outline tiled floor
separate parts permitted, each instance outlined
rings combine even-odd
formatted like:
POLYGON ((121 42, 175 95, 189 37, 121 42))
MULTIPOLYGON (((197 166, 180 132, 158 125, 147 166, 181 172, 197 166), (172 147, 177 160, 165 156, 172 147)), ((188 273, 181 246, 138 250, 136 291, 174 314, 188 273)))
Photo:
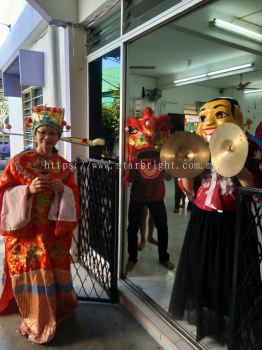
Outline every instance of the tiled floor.
MULTIPOLYGON (((139 252, 138 261, 134 270, 130 273, 128 273, 128 278, 145 293, 161 306, 163 309, 168 310, 169 303, 173 285, 176 270, 170 271, 161 266, 158 262, 157 246, 147 242, 143 251, 139 252)), ((190 213, 185 209, 181 209, 178 214, 173 213, 174 205, 174 183, 172 180, 166 183, 166 195, 165 200, 168 216, 169 238, 169 247, 170 259, 177 265, 179 258, 190 213)), ((204 344, 212 349, 221 350, 227 349, 225 347, 221 346, 216 343, 210 338, 203 339, 204 344)), ((188 332, 194 334, 195 332, 195 327, 184 321, 181 324, 188 332)), ((156 237, 156 229, 154 232, 154 237, 156 237)))

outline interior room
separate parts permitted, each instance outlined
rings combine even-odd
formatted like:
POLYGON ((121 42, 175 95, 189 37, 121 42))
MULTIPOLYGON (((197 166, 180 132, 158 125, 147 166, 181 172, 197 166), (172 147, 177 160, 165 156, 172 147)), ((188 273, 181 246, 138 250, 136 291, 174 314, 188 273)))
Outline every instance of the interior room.
MULTIPOLYGON (((184 117, 184 130, 195 131, 198 123, 198 111, 202 104, 216 97, 225 96, 235 98, 239 102, 244 118, 244 129, 253 135, 262 118, 262 61, 261 57, 262 33, 262 11, 260 2, 255 0, 237 0, 231 1, 222 0, 212 2, 191 13, 178 18, 128 44, 127 56, 128 60, 127 73, 127 117, 141 115, 144 107, 149 106, 153 109, 155 117, 161 114, 170 114, 173 127, 176 123, 179 115, 184 117), (245 36, 241 33, 223 29, 216 27, 214 19, 219 19, 261 34, 259 38, 245 36)), ((153 303, 167 312, 176 270, 170 271, 158 264, 157 245, 147 242, 143 250, 139 252, 138 261, 133 271, 127 274, 128 281, 153 303)), ((175 188, 173 179, 165 182, 166 190, 165 201, 168 217, 169 243, 168 248, 172 262, 177 266, 190 213, 187 209, 187 200, 184 208, 180 208, 178 213, 174 213, 174 196, 175 188)), ((203 341, 207 347, 224 349, 208 339, 203 341)), ((189 332, 194 332, 194 327, 189 325, 185 321, 180 324, 189 332)), ((127 192, 126 217, 129 203, 129 188, 127 192)), ((156 239, 156 229, 153 235, 156 239)))

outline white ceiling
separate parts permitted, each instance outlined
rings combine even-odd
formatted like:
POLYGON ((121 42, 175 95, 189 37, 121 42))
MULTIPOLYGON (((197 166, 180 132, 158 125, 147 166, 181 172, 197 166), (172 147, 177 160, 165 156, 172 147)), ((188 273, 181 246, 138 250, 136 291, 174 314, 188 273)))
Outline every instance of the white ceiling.
POLYGON ((0 0, 0 10, 1 8, 0 15, 0 48, 8 36, 10 32, 9 28, 5 25, 10 25, 11 23, 11 28, 15 23, 26 4, 26 0, 10 0, 8 1, 4 0, 0 0))
MULTIPOLYGON (((217 0, 192 12, 137 40, 130 44, 128 50, 128 66, 155 66, 155 69, 131 69, 130 73, 158 78, 159 87, 168 87, 173 86, 173 80, 211 71, 246 63, 254 63, 254 67, 243 71, 242 82, 253 82, 248 87, 262 87, 262 44, 209 26, 209 21, 216 18, 243 25, 258 32, 262 33, 262 0, 217 0)), ((227 77, 205 80, 197 84, 201 85, 220 88, 230 88, 236 86, 240 80, 240 71, 233 74, 229 72, 227 77)))

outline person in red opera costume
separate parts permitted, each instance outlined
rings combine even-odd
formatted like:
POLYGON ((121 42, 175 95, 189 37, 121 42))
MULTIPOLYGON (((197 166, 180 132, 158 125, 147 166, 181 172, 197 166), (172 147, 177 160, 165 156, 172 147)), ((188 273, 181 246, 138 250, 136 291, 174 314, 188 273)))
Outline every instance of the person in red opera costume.
POLYGON ((36 148, 18 154, 9 161, 0 179, 1 233, 4 237, 5 249, 3 280, 3 289, 0 299, 0 316, 13 312, 19 312, 22 318, 22 322, 19 330, 20 334, 25 336, 32 342, 40 344, 46 343, 54 338, 58 322, 72 314, 78 303, 73 288, 70 267, 70 250, 73 231, 76 227, 80 213, 78 189, 73 174, 71 164, 57 153, 55 146, 60 137, 66 123, 63 121, 64 110, 59 108, 35 107, 32 118, 28 118, 26 127, 33 127, 36 144, 36 148))

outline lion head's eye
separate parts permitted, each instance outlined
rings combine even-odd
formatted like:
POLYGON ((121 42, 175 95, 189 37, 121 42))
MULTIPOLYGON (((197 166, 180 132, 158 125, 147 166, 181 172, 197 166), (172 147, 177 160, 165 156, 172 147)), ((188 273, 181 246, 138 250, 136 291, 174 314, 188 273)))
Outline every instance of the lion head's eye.
POLYGON ((136 134, 138 131, 136 128, 130 127, 129 128, 129 133, 132 134, 136 134))
POLYGON ((204 122, 206 117, 203 115, 199 117, 200 122, 204 122))

